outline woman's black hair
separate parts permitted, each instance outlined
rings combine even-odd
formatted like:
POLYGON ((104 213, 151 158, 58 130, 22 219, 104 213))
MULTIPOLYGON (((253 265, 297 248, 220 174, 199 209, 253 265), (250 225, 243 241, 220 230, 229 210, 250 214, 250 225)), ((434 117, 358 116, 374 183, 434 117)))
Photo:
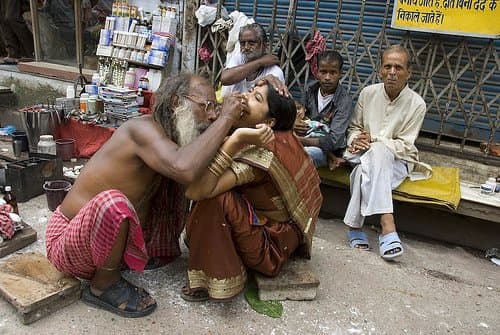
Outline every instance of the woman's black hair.
POLYGON ((267 85, 267 97, 269 112, 268 110, 268 115, 270 118, 274 118, 276 122, 272 129, 280 131, 292 130, 293 128, 297 112, 295 102, 291 97, 285 97, 280 95, 271 85, 267 85))

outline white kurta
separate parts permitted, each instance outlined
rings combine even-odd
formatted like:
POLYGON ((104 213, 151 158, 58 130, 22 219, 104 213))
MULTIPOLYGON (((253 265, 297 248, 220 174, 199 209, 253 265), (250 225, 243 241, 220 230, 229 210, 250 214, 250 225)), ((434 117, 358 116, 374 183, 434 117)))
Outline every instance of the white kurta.
POLYGON ((407 86, 402 90, 397 98, 391 101, 385 91, 383 82, 365 87, 361 92, 350 124, 348 128, 348 135, 347 142, 349 146, 357 135, 362 131, 368 131, 373 141, 384 143, 397 158, 407 162, 411 180, 425 179, 431 177, 431 169, 429 165, 419 162, 418 157, 418 151, 414 144, 424 120, 426 108, 423 98, 407 86))
POLYGON ((431 167, 418 161, 418 152, 414 144, 424 119, 426 108, 424 100, 415 92, 407 86, 402 90, 397 98, 391 102, 384 89, 384 83, 369 86, 361 91, 355 111, 348 130, 348 145, 350 145, 356 136, 363 131, 367 131, 370 135, 373 143, 368 151, 354 155, 346 151, 344 157, 350 163, 355 166, 350 176, 351 198, 344 219, 345 223, 354 228, 361 228, 367 215, 393 213, 392 190, 399 186, 409 174, 416 179, 423 179, 431 176, 431 167))
MULTIPOLYGON (((248 81, 245 79, 235 84, 227 86, 222 86, 222 95, 225 97, 233 92, 237 92, 244 93, 249 91, 259 80, 267 75, 271 74, 278 78, 281 82, 285 83, 284 74, 281 68, 277 65, 273 65, 268 67, 263 68, 260 74, 252 81, 248 81)), ((227 62, 225 68, 232 68, 244 64, 244 60, 243 55, 239 52, 235 52, 231 58, 227 62)))

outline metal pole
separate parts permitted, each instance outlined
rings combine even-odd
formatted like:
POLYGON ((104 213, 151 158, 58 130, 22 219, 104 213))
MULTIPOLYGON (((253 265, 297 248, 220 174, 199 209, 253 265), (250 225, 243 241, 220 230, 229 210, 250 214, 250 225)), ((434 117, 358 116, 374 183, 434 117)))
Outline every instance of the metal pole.
POLYGON ((76 65, 78 68, 79 64, 85 65, 83 63, 84 59, 83 56, 82 25, 81 16, 82 18, 81 11, 81 0, 75 0, 74 3, 75 24, 75 28, 76 50, 76 65))
POLYGON ((196 47, 199 28, 196 23, 195 12, 198 6, 198 0, 186 0, 184 3, 184 9, 183 24, 182 28, 183 32, 181 65, 181 71, 191 72, 195 71, 197 55, 196 47))
POLYGON ((39 62, 41 60, 42 56, 41 52, 40 35, 39 37, 40 32, 38 20, 38 17, 37 4, 36 0, 30 0, 30 10, 32 22, 33 37, 34 45, 35 57, 35 61, 39 62))

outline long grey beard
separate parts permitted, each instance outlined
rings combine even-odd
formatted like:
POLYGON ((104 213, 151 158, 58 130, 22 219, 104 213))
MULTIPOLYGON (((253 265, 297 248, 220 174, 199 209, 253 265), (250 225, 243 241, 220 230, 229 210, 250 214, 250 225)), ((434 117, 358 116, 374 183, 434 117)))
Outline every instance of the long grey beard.
POLYGON ((173 117, 174 122, 177 135, 178 145, 183 146, 191 142, 201 134, 197 127, 197 123, 193 112, 192 111, 190 103, 185 101, 180 104, 175 110, 173 117))

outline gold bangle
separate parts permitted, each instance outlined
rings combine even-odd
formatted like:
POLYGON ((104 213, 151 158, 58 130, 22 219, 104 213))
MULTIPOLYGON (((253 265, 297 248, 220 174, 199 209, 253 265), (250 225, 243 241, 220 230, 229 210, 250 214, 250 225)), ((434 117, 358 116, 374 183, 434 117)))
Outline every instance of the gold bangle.
POLYGON ((210 164, 208 168, 210 172, 214 174, 215 176, 219 177, 223 174, 225 170, 229 168, 233 162, 233 161, 232 157, 227 154, 227 153, 220 149, 219 149, 217 153, 214 157, 211 164, 210 164))
POLYGON ((221 173, 212 167, 212 166, 211 164, 208 168, 210 172, 216 176, 216 177, 220 177, 221 175, 221 173))
POLYGON ((232 163, 233 160, 232 157, 223 150, 219 148, 218 153, 219 154, 227 160, 225 161, 232 163))

